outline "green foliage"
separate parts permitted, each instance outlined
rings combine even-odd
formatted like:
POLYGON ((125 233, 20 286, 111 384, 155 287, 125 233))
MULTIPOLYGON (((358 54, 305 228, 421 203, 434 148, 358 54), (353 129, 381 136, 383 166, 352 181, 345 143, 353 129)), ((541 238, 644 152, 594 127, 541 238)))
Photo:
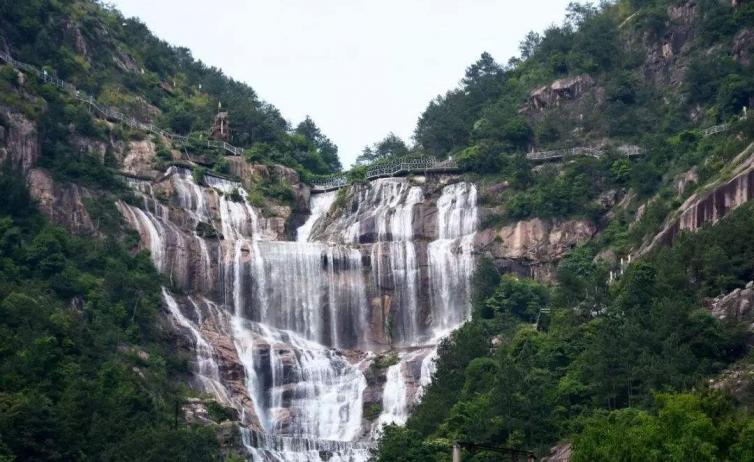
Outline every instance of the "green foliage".
MULTIPOLYGON (((254 90, 193 58, 189 50, 172 46, 152 35, 148 28, 136 18, 126 18, 116 9, 93 0, 32 0, 22 3, 4 0, 0 4, 3 14, 0 21, 5 46, 20 60, 39 66, 48 65, 48 72, 57 75, 96 97, 102 103, 113 106, 142 120, 152 121, 175 132, 186 135, 211 128, 219 102, 229 114, 230 142, 237 146, 268 145, 275 155, 265 156, 262 161, 284 163, 304 173, 328 174, 341 170, 336 147, 308 117, 293 130, 275 107, 259 99, 254 90), (161 116, 155 118, 151 105, 160 110, 161 116)), ((48 153, 57 155, 56 169, 69 179, 101 176, 91 159, 73 159, 77 149, 65 149, 61 146, 50 146, 48 153)), ((54 121, 64 127, 72 123, 79 134, 102 138, 104 133, 80 106, 53 115, 54 121)), ((15 82, 10 70, 4 70, 0 83, 0 100, 31 113, 38 108, 16 96, 15 82)), ((49 137, 59 142, 65 138, 61 131, 49 137)), ((47 98, 60 90, 48 88, 43 96, 47 98)), ((225 173, 223 163, 217 163, 218 172, 225 173)))
POLYGON ((682 461, 752 460, 751 442, 749 438, 754 419, 737 412, 729 400, 718 394, 659 394, 655 396, 655 410, 645 411, 631 408, 600 414, 585 420, 584 429, 574 441, 573 461, 613 460, 682 461))
POLYGON ((366 179, 366 174, 369 167, 365 165, 363 166, 357 166, 351 169, 347 174, 347 179, 351 182, 364 182, 366 179))
POLYGON ((416 142, 426 151, 439 157, 467 146, 472 129, 485 107, 501 95, 504 87, 505 79, 502 67, 497 64, 489 53, 483 53, 478 61, 467 69, 461 88, 450 92, 433 100, 419 119, 415 133, 416 142))
POLYGON ((237 419, 237 414, 235 410, 231 408, 228 408, 217 402, 213 400, 206 402, 206 406, 209 418, 214 421, 220 423, 229 420, 237 419))
POLYGON ((372 363, 372 367, 379 369, 385 369, 398 363, 400 360, 399 356, 395 353, 388 353, 390 354, 381 355, 377 356, 372 363))
POLYGON ((194 182, 199 185, 203 185, 204 183, 205 176, 207 172, 206 168, 199 166, 197 166, 193 168, 192 173, 192 177, 194 182))
POLYGON ((388 425, 383 430, 383 436, 380 440, 377 449, 370 460, 374 462, 426 462, 432 459, 432 454, 430 448, 423 441, 416 432, 396 425, 388 425))
POLYGON ((341 165, 338 156, 338 148, 329 138, 325 136, 308 115, 295 129, 294 133, 304 136, 307 141, 313 146, 312 155, 317 155, 325 165, 324 171, 309 169, 314 173, 331 173, 341 171, 341 165))
POLYGON ((217 460, 217 442, 211 431, 187 427, 173 428, 172 405, 181 398, 167 379, 178 370, 167 361, 168 349, 158 330, 157 316, 160 303, 160 278, 146 253, 133 256, 113 238, 100 242, 74 237, 46 222, 35 210, 26 193, 21 175, 5 172, 0 178, 0 195, 7 199, 0 206, 0 335, 4 339, 0 351, 0 456, 17 460, 70 460, 77 459, 132 460, 217 460), (147 350, 150 359, 146 363, 122 351, 134 349, 147 350))
POLYGON ((604 162, 597 162, 590 159, 581 159, 560 171, 556 169, 545 169, 536 176, 526 189, 512 192, 508 198, 507 205, 507 213, 510 219, 525 219, 533 216, 544 217, 557 217, 578 216, 593 218, 599 211, 598 205, 593 202, 598 191, 597 187, 610 181, 610 175, 607 166, 604 162))
POLYGON ((497 313, 505 313, 530 322, 535 320, 540 309, 548 307, 548 293, 544 287, 536 283, 510 275, 504 275, 493 294, 487 299, 481 313, 483 317, 491 318, 497 313))
POLYGON ((389 133, 385 138, 377 142, 372 146, 366 146, 356 160, 357 165, 370 164, 379 161, 405 157, 410 153, 408 147, 402 139, 393 133, 389 133))
POLYGON ((370 420, 374 420, 378 418, 382 411, 382 407, 379 403, 375 403, 365 409, 363 415, 365 419, 370 420))
MULTIPOLYGON (((713 396, 653 395, 657 392, 683 392, 699 386, 703 380, 743 354, 745 341, 738 326, 721 324, 700 308, 704 298, 728 292, 754 278, 754 215, 749 205, 739 208, 715 227, 680 236, 672 247, 661 248, 630 267, 619 283, 608 290, 605 269, 594 262, 594 250, 585 246, 577 248, 561 264, 557 272, 558 286, 552 291, 532 281, 505 275, 501 278, 491 262, 483 263, 475 276, 475 317, 442 345, 434 380, 402 432, 418 432, 420 440, 411 442, 411 447, 429 451, 436 458, 448 449, 435 453, 430 443, 438 438, 450 441, 461 439, 483 444, 506 445, 546 451, 555 441, 576 434, 575 451, 583 451, 580 460, 656 460, 656 454, 672 454, 671 460, 692 460, 695 453, 703 460, 737 460, 732 454, 748 454, 751 449, 747 439, 751 416, 736 417, 713 396), (531 326, 539 307, 551 307, 548 322, 531 326)), ((387 450, 405 442, 406 433, 386 433, 380 442, 382 461, 399 460, 387 450)))
POLYGON ((41 155, 38 164, 51 170, 56 177, 65 181, 74 181, 80 184, 115 191, 124 189, 124 185, 114 174, 114 158, 107 150, 102 158, 96 142, 106 140, 106 133, 102 126, 96 123, 84 107, 67 100, 56 90, 47 86, 42 88, 42 93, 47 103, 47 109, 38 121, 40 135, 41 155))
POLYGON ((225 156, 222 156, 217 159, 213 165, 212 170, 213 172, 222 174, 226 174, 230 173, 230 165, 225 156))

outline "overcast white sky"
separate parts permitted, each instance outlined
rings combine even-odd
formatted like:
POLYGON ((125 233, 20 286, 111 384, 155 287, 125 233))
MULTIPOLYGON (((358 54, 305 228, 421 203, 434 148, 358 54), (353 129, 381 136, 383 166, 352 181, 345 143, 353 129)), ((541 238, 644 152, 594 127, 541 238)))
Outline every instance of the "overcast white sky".
POLYGON ((483 51, 488 51, 502 64, 518 52, 518 43, 529 30, 541 31, 552 23, 561 23, 568 0, 214 0, 111 0, 127 16, 138 16, 158 36, 172 44, 188 47, 196 58, 223 69, 225 73, 252 86, 262 98, 279 108, 287 119, 296 124, 308 114, 339 147, 343 166, 348 166, 366 144, 371 144, 392 131, 408 141, 411 137, 418 117, 431 99, 457 85, 466 67, 475 61, 483 51))

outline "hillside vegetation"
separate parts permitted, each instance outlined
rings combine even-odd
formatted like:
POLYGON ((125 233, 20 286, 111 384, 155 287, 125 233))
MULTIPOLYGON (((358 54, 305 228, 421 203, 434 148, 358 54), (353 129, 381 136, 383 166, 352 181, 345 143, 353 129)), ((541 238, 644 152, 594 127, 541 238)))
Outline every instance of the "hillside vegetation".
MULTIPOLYGON (((54 74, 97 98, 100 103, 113 106, 126 113, 180 134, 206 138, 219 105, 230 114, 230 143, 248 149, 246 155, 255 162, 276 162, 291 166, 306 174, 327 174, 341 170, 336 148, 309 117, 294 127, 290 126, 277 108, 261 100, 253 89, 224 75, 222 71, 194 59, 188 49, 172 46, 157 38, 137 18, 126 18, 118 11, 97 0, 1 0, 0 5, 0 45, 10 50, 16 59, 48 69, 54 74)), ((76 115, 80 122, 87 117, 72 107, 66 107, 66 114, 76 115)), ((219 153, 216 160, 223 169, 219 153)))
MULTIPOLYGON (((708 379, 732 364, 749 364, 746 335, 737 323, 722 324, 710 316, 703 301, 746 285, 754 276, 751 260, 752 207, 743 206, 715 227, 678 238, 671 247, 657 248, 633 264, 617 283, 609 284, 610 258, 636 255, 680 204, 708 181, 723 178, 732 161, 754 138, 751 119, 740 119, 754 98, 750 53, 754 6, 751 2, 624 0, 601 5, 571 4, 563 24, 524 37, 520 56, 501 66, 487 53, 468 69, 460 87, 435 98, 418 120, 413 150, 440 157, 453 155, 483 189, 482 205, 488 208, 486 225, 535 218, 557 221, 572 217, 596 223, 598 235, 573 251, 559 264, 552 286, 499 272, 491 260, 481 262, 477 269, 473 319, 443 344, 434 380, 405 427, 387 428, 373 459, 380 462, 450 460, 449 445, 452 441, 530 449, 544 456, 557 441, 571 442, 573 460, 754 460, 750 438, 754 421, 742 403, 709 386, 708 379), (605 155, 567 159, 561 164, 537 166, 523 157, 526 152, 576 146, 600 147, 605 155), (724 122, 732 123, 730 131, 706 138, 700 129, 724 122), (628 160, 620 146, 639 146, 644 155, 628 160), (694 180, 677 186, 684 175, 694 180)), ((465 451, 464 460, 491 461, 501 457, 490 451, 465 451)))
MULTIPOLYGON (((175 332, 160 313, 162 302, 160 287, 172 284, 156 271, 148 252, 134 253, 139 234, 127 229, 113 201, 136 202, 122 174, 121 154, 136 142, 155 147, 156 159, 145 166, 161 172, 175 162, 191 163, 199 180, 207 170, 227 176, 229 164, 222 152, 196 146, 180 151, 160 138, 97 118, 70 94, 4 64, 0 68, 0 158, 6 159, 0 174, 0 461, 76 460, 139 461, 177 461, 230 460, 218 440, 218 428, 189 424, 181 407, 198 393, 187 388, 191 378, 190 357, 176 347, 175 332), (51 176, 51 200, 69 200, 71 191, 82 193, 66 205, 60 224, 71 225, 79 212, 92 220, 79 237, 52 223, 37 209, 45 207, 30 198, 28 176, 31 167, 51 176)), ((260 100, 252 89, 193 59, 188 49, 172 47, 153 36, 139 20, 128 19, 102 2, 87 0, 0 0, 0 48, 18 60, 43 68, 96 98, 97 102, 195 140, 207 139, 219 102, 230 114, 231 142, 245 149, 243 164, 286 164, 307 177, 341 170, 336 148, 309 117, 293 128, 272 105, 260 100)), ((290 201, 290 184, 270 180, 249 193, 251 199, 266 206, 274 201, 290 201)), ((219 406, 217 422, 229 418, 219 406)))

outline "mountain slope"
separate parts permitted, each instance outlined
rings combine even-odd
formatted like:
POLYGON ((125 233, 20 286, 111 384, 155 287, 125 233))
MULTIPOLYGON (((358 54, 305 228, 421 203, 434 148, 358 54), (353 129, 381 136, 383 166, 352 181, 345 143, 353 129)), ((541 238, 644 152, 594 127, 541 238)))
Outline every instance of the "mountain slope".
MULTIPOLYGON (((434 381, 404 427, 389 428, 380 442, 375 461, 447 460, 453 440, 486 446, 527 448, 543 456, 560 440, 559 455, 576 460, 649 459, 750 460, 748 433, 753 417, 741 406, 745 391, 732 397, 717 390, 745 390, 748 382, 732 385, 733 371, 749 371, 747 298, 737 295, 754 277, 749 251, 752 228, 750 180, 752 121, 744 116, 754 94, 751 70, 752 5, 748 2, 686 1, 619 1, 599 6, 571 5, 564 24, 524 38, 521 56, 500 67, 487 53, 468 69, 461 86, 432 101, 417 123, 415 150, 439 156, 452 155, 471 172, 466 177, 479 184, 483 223, 499 230, 480 251, 472 320, 442 346, 434 381), (592 229, 592 239, 568 252, 553 271, 531 271, 554 253, 542 244, 541 229, 554 228, 566 236, 575 220, 592 229), (586 146, 601 151, 601 157, 571 155, 562 160, 532 162, 530 151, 586 146), (518 249, 515 266, 501 257, 498 249, 518 249), (716 298, 729 304, 710 316, 716 298), (702 129, 726 123, 708 135, 702 129), (677 426, 663 432, 672 417, 677 426), (533 275, 545 284, 519 277, 533 275), (632 148, 642 155, 626 158, 632 148)), ((468 448, 463 460, 496 460, 495 451, 468 448)))

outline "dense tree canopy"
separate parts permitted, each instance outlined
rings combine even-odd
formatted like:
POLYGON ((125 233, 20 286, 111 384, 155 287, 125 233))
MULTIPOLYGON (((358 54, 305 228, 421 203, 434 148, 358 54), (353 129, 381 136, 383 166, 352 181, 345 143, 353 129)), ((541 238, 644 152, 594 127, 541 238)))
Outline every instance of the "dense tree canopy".
MULTIPOLYGON (((4 169, 0 178, 0 241, 0 334, 3 340, 0 350, 0 460, 80 460, 84 459, 165 461, 180 460, 218 460, 217 442, 212 432, 205 429, 174 425, 173 408, 183 397, 169 382, 169 377, 187 368, 170 352, 158 329, 157 312, 160 306, 159 277, 147 254, 132 255, 114 238, 94 243, 89 239, 77 238, 50 224, 36 212, 20 175, 4 169)), ((118 211, 111 210, 102 217, 111 216, 118 211)))

